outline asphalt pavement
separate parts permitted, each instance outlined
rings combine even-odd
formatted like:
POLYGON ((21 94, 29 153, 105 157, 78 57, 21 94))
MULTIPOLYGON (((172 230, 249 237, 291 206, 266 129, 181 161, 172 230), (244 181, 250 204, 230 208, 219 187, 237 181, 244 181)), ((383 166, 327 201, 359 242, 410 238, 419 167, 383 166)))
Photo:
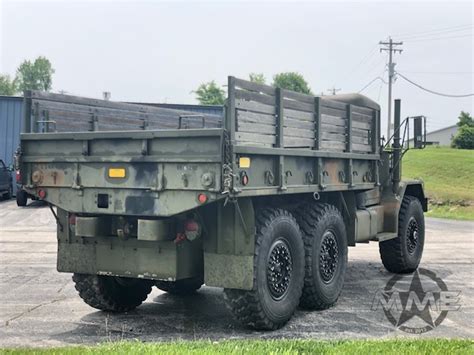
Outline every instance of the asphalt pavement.
MULTIPOLYGON (((344 289, 336 306, 328 310, 311 312, 298 309, 291 321, 282 329, 272 332, 251 331, 235 321, 223 302, 222 289, 205 287, 193 296, 185 297, 172 296, 154 288, 145 303, 135 310, 126 314, 112 314, 98 311, 84 304, 75 290, 70 275, 56 272, 56 254, 55 219, 48 208, 36 202, 24 208, 20 208, 12 201, 0 201, 0 347, 88 344, 121 339, 137 339, 143 341, 163 341, 179 339, 234 339, 303 338, 324 339, 416 337, 474 338, 474 222, 466 222, 427 218, 425 251, 420 267, 435 274, 456 298, 457 306, 448 312, 440 324, 430 331, 417 335, 409 334, 390 322, 377 297, 393 276, 384 269, 380 261, 377 243, 362 244, 349 249, 349 262, 344 289)), ((434 321, 443 319, 434 309, 430 314, 434 321)))

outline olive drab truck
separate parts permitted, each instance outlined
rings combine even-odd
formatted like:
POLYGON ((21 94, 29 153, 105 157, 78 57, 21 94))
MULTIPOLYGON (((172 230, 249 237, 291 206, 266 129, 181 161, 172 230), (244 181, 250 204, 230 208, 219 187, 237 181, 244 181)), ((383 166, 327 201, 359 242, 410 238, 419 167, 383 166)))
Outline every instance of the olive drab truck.
POLYGON ((272 330, 284 326, 298 306, 316 311, 335 305, 343 286, 349 247, 359 243, 378 242, 383 266, 392 273, 408 273, 417 269, 422 255, 425 229, 423 212, 428 208, 421 181, 401 181, 401 158, 405 150, 402 140, 414 120, 415 147, 423 147, 424 135, 421 118, 408 118, 401 122, 400 101, 395 101, 395 133, 387 142, 380 139, 380 106, 366 97, 356 94, 316 97, 229 77, 227 98, 223 116, 33 91, 25 93, 24 127, 17 159, 23 187, 27 193, 48 203, 57 221, 57 270, 71 274, 79 295, 90 306, 105 311, 124 312, 139 306, 147 297, 153 286, 175 295, 192 294, 204 284, 223 288, 226 301, 236 318, 249 327, 272 330))

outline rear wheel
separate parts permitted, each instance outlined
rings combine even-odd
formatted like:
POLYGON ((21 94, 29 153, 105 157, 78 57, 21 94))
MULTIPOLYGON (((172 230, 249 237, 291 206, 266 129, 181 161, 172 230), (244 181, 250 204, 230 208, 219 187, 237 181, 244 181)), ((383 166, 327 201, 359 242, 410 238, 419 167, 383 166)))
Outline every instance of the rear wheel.
POLYGON ((395 273, 409 273, 415 271, 420 263, 423 251, 425 234, 424 217, 423 210, 420 202, 417 198, 410 196, 405 196, 403 200, 400 208, 398 224, 398 237, 396 238, 379 243, 379 247, 382 263, 388 271, 395 273))
POLYGON ((256 218, 256 230, 254 260, 254 272, 253 289, 249 291, 232 289, 225 289, 224 294, 229 307, 237 319, 247 326, 257 329, 273 330, 282 327, 292 316, 299 302, 302 290, 304 273, 304 249, 300 230, 293 216, 287 211, 280 209, 265 209, 258 212, 256 218))
POLYGON ((347 247, 347 237, 344 221, 338 209, 332 205, 321 203, 311 203, 302 206, 294 213, 303 233, 305 248, 305 257, 306 261, 303 293, 300 302, 300 306, 307 309, 327 309, 335 304, 342 290, 347 263, 348 252, 347 247))
POLYGON ((161 290, 171 294, 178 295, 188 295, 193 293, 197 291, 201 287, 203 283, 202 279, 198 278, 191 278, 187 279, 173 281, 156 281, 155 285, 161 290))
POLYGON ((82 299, 90 306, 99 310, 115 312, 125 312, 133 309, 137 307, 146 299, 152 288, 153 282, 148 280, 97 275, 80 274, 74 273, 73 280, 75 283, 75 287, 82 299))
POLYGON ((17 205, 21 207, 23 207, 27 205, 28 195, 25 190, 18 190, 16 196, 17 205))

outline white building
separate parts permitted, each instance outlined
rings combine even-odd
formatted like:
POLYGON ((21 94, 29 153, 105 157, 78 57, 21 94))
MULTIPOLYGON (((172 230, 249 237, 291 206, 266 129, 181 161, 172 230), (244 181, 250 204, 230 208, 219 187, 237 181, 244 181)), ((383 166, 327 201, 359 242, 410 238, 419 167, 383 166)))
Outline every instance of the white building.
MULTIPOLYGON (((427 145, 450 146, 452 139, 457 133, 459 128, 457 125, 453 125, 441 129, 426 133, 426 139, 427 145)), ((413 147, 413 139, 410 139, 409 142, 410 146, 413 147)))

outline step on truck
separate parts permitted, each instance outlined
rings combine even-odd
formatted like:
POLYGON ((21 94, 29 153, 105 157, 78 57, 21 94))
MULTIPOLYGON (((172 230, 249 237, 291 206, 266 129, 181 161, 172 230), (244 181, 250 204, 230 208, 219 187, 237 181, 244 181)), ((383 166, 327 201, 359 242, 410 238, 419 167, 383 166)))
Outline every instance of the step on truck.
MULTIPOLYGON (((400 122, 400 101, 395 101, 395 133, 385 145, 380 135, 380 106, 365 96, 354 94, 316 97, 229 77, 228 94, 222 115, 195 112, 32 91, 25 93, 25 113, 17 162, 25 192, 49 203, 57 222, 57 271, 71 273, 80 297, 89 305, 102 311, 125 312, 140 306, 154 286, 175 295, 191 294, 204 285, 222 287, 226 302, 236 318, 248 327, 272 330, 283 326, 292 316, 296 308, 319 310, 334 306, 341 292, 348 261, 348 247, 359 243, 378 242, 382 263, 390 273, 410 273, 417 269, 422 255, 425 233, 423 212, 428 208, 421 181, 401 181, 402 131, 406 134, 410 119, 400 122)), ((423 125, 419 118, 414 118, 415 147, 423 147, 423 125)))

